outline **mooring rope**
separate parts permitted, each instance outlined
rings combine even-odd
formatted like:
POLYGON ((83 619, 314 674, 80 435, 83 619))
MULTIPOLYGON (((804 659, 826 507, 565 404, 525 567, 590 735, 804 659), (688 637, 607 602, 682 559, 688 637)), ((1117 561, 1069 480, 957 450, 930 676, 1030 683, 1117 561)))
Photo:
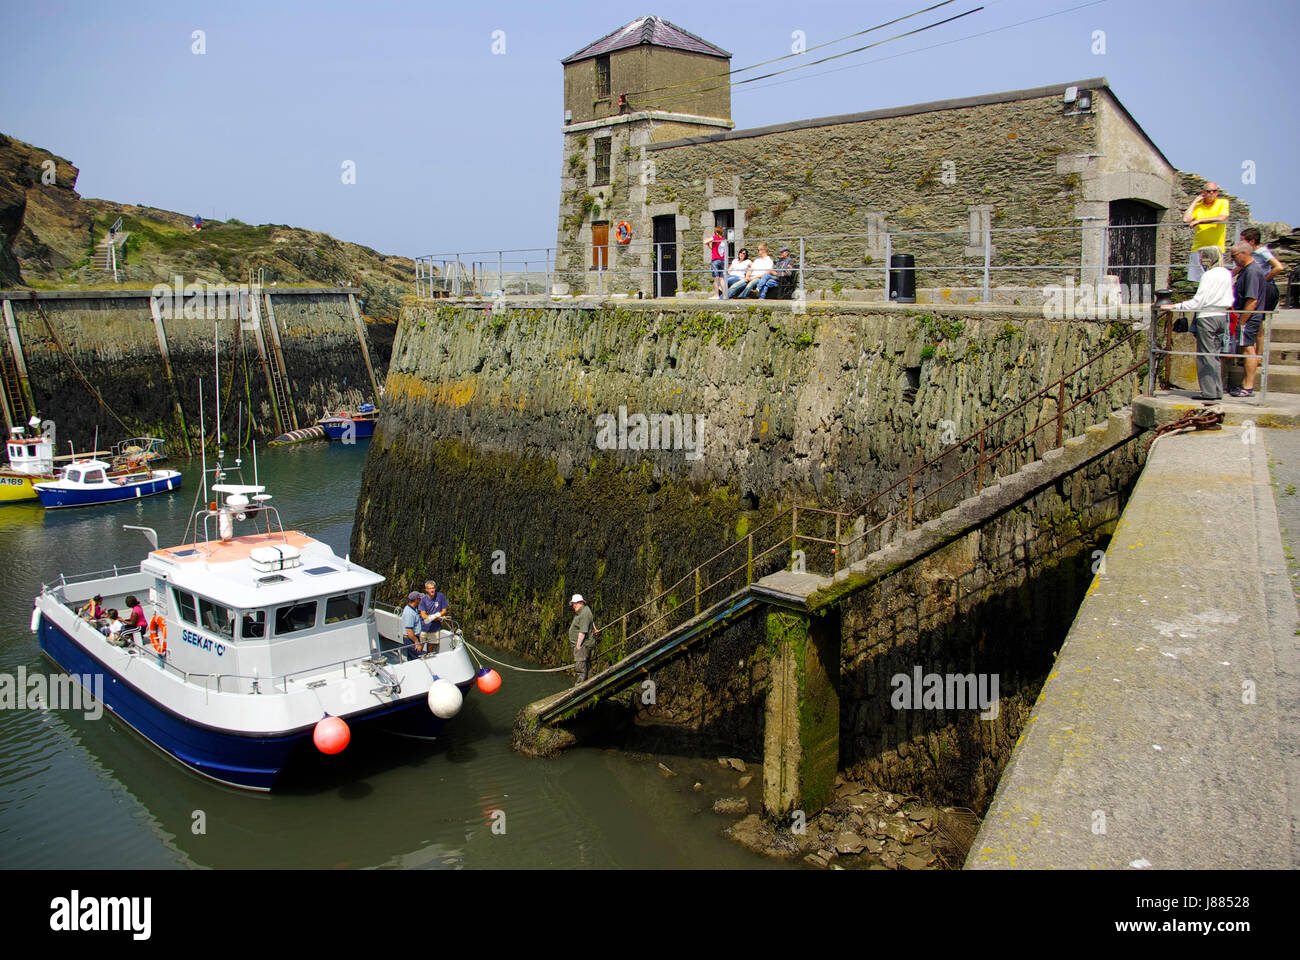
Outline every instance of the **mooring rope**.
POLYGON ((37 294, 33 292, 30 300, 37 310, 45 324, 53 342, 69 363, 77 377, 86 389, 126 432, 131 433, 130 429, 125 423, 107 403, 100 392, 90 384, 71 355, 66 349, 37 298, 37 294))
POLYGON ((525 668, 502 662, 491 657, 474 647, 466 640, 464 640, 465 646, 474 653, 489 661, 502 667, 520 672, 537 673, 548 673, 564 671, 572 668, 575 665, 571 663, 555 668, 525 668))

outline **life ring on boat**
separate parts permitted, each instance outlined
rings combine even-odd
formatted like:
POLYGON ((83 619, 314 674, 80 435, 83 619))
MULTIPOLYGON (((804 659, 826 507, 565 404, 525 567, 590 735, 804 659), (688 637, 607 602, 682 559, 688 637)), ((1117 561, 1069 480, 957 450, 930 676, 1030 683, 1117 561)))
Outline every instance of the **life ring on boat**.
POLYGON ((166 621, 160 616, 155 615, 149 622, 149 640, 155 652, 159 654, 166 654, 167 650, 166 637, 166 621))
POLYGON ((625 245, 629 243, 631 238, 631 225, 626 221, 622 221, 617 224, 616 229, 617 239, 619 243, 625 245))

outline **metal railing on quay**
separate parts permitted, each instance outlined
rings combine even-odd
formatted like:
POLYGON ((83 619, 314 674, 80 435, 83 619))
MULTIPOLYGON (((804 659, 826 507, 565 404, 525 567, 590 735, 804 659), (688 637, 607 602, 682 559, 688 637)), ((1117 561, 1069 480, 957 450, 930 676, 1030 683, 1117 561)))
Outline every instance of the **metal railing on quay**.
MULTIPOLYGON (((1124 253, 1134 248, 1132 231, 1182 231, 1192 229, 1181 222, 1125 225, 1096 224, 996 227, 987 221, 949 230, 871 230, 861 233, 754 236, 728 242, 732 255, 745 248, 752 259, 759 243, 766 243, 770 255, 789 247, 797 277, 790 299, 808 300, 810 291, 884 291, 887 299, 899 299, 902 285, 977 288, 980 302, 990 302, 998 281, 1021 280, 1020 286, 1044 286, 1035 279, 1047 273, 1096 285, 1097 291, 1119 289, 1117 296, 1129 304, 1147 303, 1155 281, 1122 283, 1121 278, 1154 277, 1156 271, 1187 269, 1188 263, 1165 263, 1124 253), (1053 262, 1065 243, 1078 251, 1074 262, 1053 262), (908 265, 902 255, 914 257, 908 265)), ((553 281, 582 281, 572 295, 663 298, 681 292, 707 295, 715 289, 710 265, 685 266, 697 245, 693 241, 666 243, 634 239, 623 245, 616 242, 591 248, 589 260, 578 258, 561 265, 556 247, 434 254, 416 258, 416 295, 423 297, 478 297, 510 294, 553 295, 553 281)), ((1232 221, 1226 234, 1235 238, 1240 222, 1232 221)))
POLYGON ((771 573, 786 568, 802 549, 805 570, 833 575, 907 531, 1064 444, 1076 431, 1108 416, 1117 406, 1107 398, 1103 410, 1067 417, 1107 393, 1117 383, 1135 375, 1150 359, 1144 354, 1095 385, 1078 376, 1147 332, 1139 327, 934 456, 848 512, 797 504, 782 510, 689 571, 653 598, 601 626, 595 662, 608 667, 654 639, 662 638, 717 608, 721 603, 771 573), (1056 410, 1050 417, 1032 416, 1036 423, 1023 424, 1037 409, 1033 405, 1051 400, 1056 410), (1052 439, 1045 444, 1032 438, 1046 429, 1052 439), (1022 425, 1014 426, 1018 414, 1022 425))
MULTIPOLYGON (((1224 348, 1220 351, 1177 351, 1172 349, 1174 314, 1192 314, 1193 319, 1188 332, 1193 333, 1196 314, 1222 314, 1227 320, 1230 314, 1238 314, 1242 312, 1228 307, 1191 309, 1182 309, 1171 303, 1161 303, 1154 306, 1148 346, 1149 359, 1147 393, 1154 396, 1159 386, 1157 371, 1161 358, 1178 356, 1205 357, 1220 361, 1232 359, 1253 360, 1259 363, 1260 378, 1257 393, 1260 404, 1267 400, 1270 362, 1272 318, 1281 308, 1251 310, 1248 315, 1262 316, 1257 342, 1259 352, 1251 354, 1227 352, 1227 347, 1234 339, 1239 347, 1242 342, 1245 323, 1238 320, 1236 333, 1231 333, 1228 325, 1222 335, 1224 348), (1159 337, 1163 327, 1164 338, 1159 337), (1162 341, 1166 346, 1157 346, 1162 341)), ((1165 382, 1169 381, 1171 375, 1166 365, 1165 382)))

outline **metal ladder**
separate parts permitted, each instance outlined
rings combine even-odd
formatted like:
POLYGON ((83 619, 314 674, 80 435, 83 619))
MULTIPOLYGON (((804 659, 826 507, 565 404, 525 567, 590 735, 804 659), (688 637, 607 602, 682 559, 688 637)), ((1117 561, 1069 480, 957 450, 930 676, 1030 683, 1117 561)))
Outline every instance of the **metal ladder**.
POLYGON ((0 337, 0 375, 3 379, 5 396, 8 401, 10 422, 16 425, 27 423, 31 415, 26 402, 16 363, 11 354, 11 349, 7 337, 0 337))

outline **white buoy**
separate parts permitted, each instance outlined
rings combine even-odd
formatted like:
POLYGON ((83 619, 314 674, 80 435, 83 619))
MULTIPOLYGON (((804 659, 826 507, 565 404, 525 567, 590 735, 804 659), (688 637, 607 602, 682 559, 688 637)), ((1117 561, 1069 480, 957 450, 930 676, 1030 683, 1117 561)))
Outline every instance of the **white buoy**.
POLYGON ((30 627, 31 632, 36 633, 38 629, 40 620, 41 613, 39 607, 34 607, 33 610, 30 627))
POLYGON ((457 686, 449 680, 440 678, 435 680, 431 686, 428 695, 428 706, 435 716, 445 719, 455 716, 461 708, 463 701, 463 697, 457 686))

